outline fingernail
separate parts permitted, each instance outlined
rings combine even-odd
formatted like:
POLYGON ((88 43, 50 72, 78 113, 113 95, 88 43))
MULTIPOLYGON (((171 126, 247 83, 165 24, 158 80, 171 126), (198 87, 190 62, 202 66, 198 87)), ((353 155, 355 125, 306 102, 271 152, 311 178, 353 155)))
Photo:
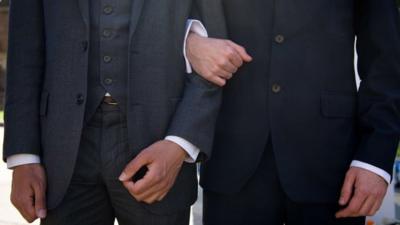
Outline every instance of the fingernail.
POLYGON ((41 209, 37 211, 37 215, 40 219, 44 219, 45 218, 47 213, 45 209, 41 209))
POLYGON ((120 175, 119 179, 120 181, 124 181, 128 178, 126 174, 124 172, 120 175))

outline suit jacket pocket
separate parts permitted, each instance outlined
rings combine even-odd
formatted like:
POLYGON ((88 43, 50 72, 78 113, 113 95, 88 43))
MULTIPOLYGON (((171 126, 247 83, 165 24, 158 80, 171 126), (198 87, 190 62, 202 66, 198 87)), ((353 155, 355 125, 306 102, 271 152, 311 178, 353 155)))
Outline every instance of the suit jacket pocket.
POLYGON ((321 112, 323 116, 330 118, 350 118, 355 116, 356 114, 357 102, 357 98, 356 94, 340 93, 326 93, 321 95, 321 112))
POLYGON ((48 109, 48 105, 49 93, 47 91, 43 91, 41 95, 40 106, 40 116, 46 116, 47 114, 48 109))

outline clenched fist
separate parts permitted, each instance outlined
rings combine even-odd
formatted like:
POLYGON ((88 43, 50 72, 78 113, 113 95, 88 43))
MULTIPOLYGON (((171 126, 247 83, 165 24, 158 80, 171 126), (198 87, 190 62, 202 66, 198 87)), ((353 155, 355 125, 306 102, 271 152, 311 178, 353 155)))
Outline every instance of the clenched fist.
POLYGON ((45 218, 47 213, 46 208, 46 178, 44 168, 39 164, 30 164, 18 166, 14 169, 13 173, 12 184, 11 201, 24 218, 30 223, 34 221, 39 218, 41 219, 45 218))
POLYGON ((229 40, 209 38, 202 37, 192 32, 188 37, 186 49, 188 59, 195 71, 205 79, 219 86, 224 86, 227 80, 231 79, 234 73, 246 62, 250 62, 252 58, 243 47, 229 40))
POLYGON ((163 140, 155 143, 144 150, 127 165, 120 177, 120 181, 123 182, 124 186, 137 201, 151 204, 157 201, 161 201, 168 193, 174 184, 176 179, 187 156, 187 153, 178 145, 173 142, 167 140, 163 140), (148 167, 143 178, 137 180, 134 178, 144 167, 148 167))
POLYGON ((381 177, 367 170, 361 168, 351 167, 347 173, 342 190, 341 196, 339 202, 340 205, 345 206, 345 208, 339 211, 336 215, 337 218, 351 217, 372 216, 378 211, 381 205, 386 193, 388 185, 386 181, 381 177))

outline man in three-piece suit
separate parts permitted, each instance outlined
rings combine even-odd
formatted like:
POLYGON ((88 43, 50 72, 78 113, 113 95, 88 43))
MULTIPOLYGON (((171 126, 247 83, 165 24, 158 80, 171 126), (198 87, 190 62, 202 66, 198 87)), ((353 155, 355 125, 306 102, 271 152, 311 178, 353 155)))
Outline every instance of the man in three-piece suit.
MULTIPOLYGON (((116 217, 120 224, 173 225, 188 225, 190 205, 196 200, 197 185, 195 161, 210 154, 214 129, 221 94, 217 87, 197 76, 184 74, 185 62, 182 52, 186 32, 185 27, 192 5, 192 0, 134 0, 59 0, 13 0, 10 9, 10 29, 5 117, 5 133, 4 156, 9 168, 14 168, 11 200, 27 221, 31 222, 38 218, 42 218, 42 224, 80 224, 113 224, 116 217)), ((187 29, 196 23, 191 20, 187 29)))
POLYGON ((394 0, 208 0, 208 7, 199 6, 199 14, 210 36, 217 39, 208 39, 192 33, 188 39, 187 48, 189 60, 197 72, 216 84, 223 85, 223 99, 217 124, 212 157, 202 168, 201 183, 204 189, 204 225, 228 224, 233 225, 325 225, 364 225, 364 216, 374 214, 379 208, 391 178, 392 168, 400 133, 400 35, 398 11, 394 0), (355 39, 358 55, 358 71, 362 81, 358 92, 356 87, 354 64, 354 45, 355 39), (252 62, 242 65, 245 58, 237 44, 242 45, 253 58, 252 62), (237 70, 236 75, 228 81, 237 70))

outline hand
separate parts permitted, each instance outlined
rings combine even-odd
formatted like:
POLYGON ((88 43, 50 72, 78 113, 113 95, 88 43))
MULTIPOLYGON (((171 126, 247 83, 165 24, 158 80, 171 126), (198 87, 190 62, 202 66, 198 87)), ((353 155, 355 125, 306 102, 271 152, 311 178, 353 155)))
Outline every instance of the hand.
POLYGON ((227 40, 208 38, 202 37, 192 32, 188 37, 186 50, 188 59, 190 62, 194 70, 205 79, 219 86, 224 86, 227 80, 231 79, 234 73, 242 66, 244 62, 249 62, 253 59, 248 55, 245 49, 231 41, 227 40))
POLYGON ((46 181, 45 172, 43 168, 40 164, 28 164, 24 165, 18 166, 14 168, 12 182, 11 201, 12 203, 26 220, 27 222, 31 223, 38 218, 44 219, 47 213, 46 208, 46 181))
POLYGON ((348 206, 336 213, 336 217, 339 218, 351 217, 372 216, 378 211, 381 206, 383 200, 387 190, 388 185, 386 181, 382 178, 374 173, 364 169, 353 167, 351 167, 347 173, 342 190, 341 196, 339 202, 341 206, 348 206))
POLYGON ((145 149, 134 159, 129 163, 121 174, 120 179, 130 193, 137 201, 151 204, 157 201, 161 201, 167 194, 175 182, 177 176, 187 155, 187 153, 178 145, 173 142, 166 140, 156 142, 156 143, 145 149), (136 182, 131 179, 145 165, 148 169, 148 170, 144 177, 136 182))

